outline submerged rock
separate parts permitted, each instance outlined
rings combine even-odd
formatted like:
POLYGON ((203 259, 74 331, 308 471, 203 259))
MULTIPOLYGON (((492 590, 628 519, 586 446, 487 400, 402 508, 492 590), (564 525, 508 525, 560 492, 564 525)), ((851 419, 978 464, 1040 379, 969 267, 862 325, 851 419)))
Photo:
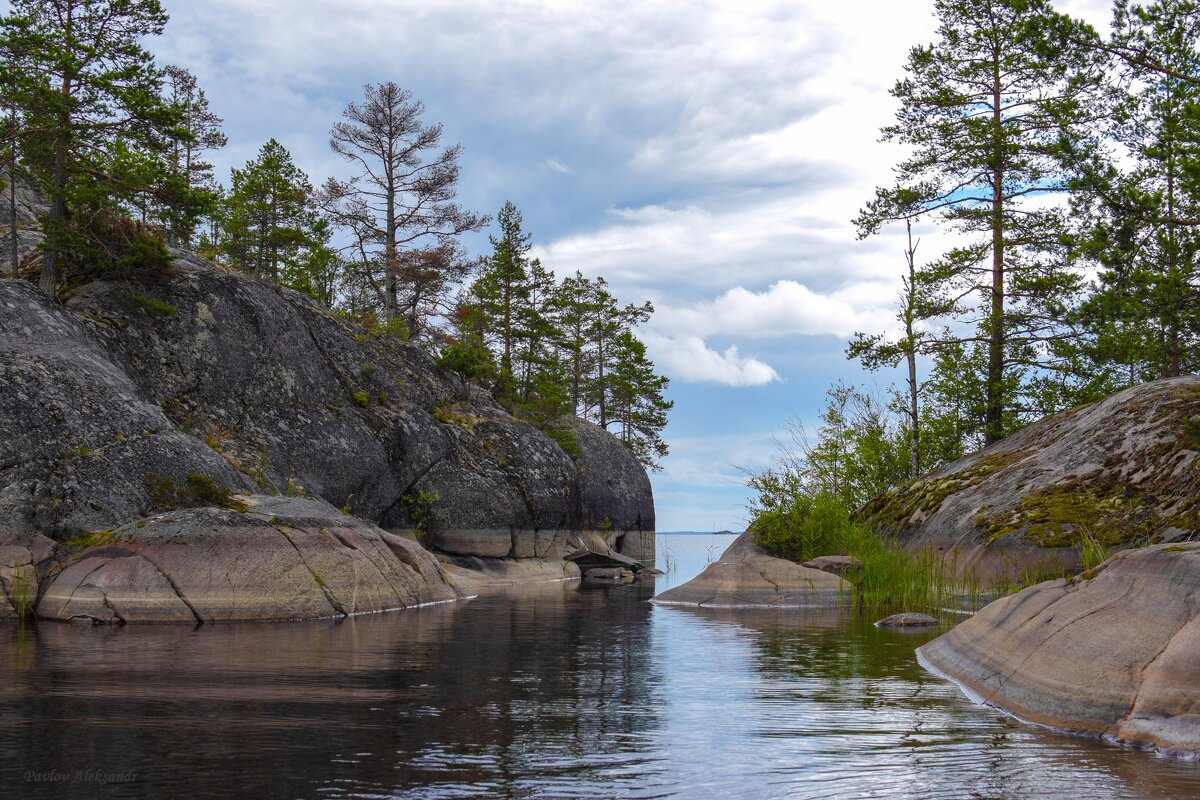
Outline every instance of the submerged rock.
POLYGON ((302 498, 248 496, 236 498, 245 510, 200 508, 165 513, 101 534, 93 534, 51 577, 36 611, 41 619, 106 623, 177 622, 201 623, 315 618, 391 610, 458 598, 433 556, 408 538, 392 535, 369 523, 341 513, 322 501, 302 498))
POLYGON ((914 628, 934 626, 940 624, 938 619, 932 616, 921 613, 906 612, 892 615, 874 623, 875 627, 884 628, 914 628))
POLYGON ((873 526, 896 534, 909 549, 928 548, 938 552, 962 574, 972 570, 986 588, 991 576, 1004 571, 1012 581, 1036 574, 1067 574, 1080 568, 1080 533, 1087 529, 1106 546, 1127 547, 1191 537, 1200 526, 1200 494, 1196 492, 1195 471, 1200 465, 1200 442, 1187 433, 1187 421, 1200 413, 1200 375, 1146 383, 1117 393, 1106 399, 1035 422, 990 447, 873 499, 858 515, 873 526))
POLYGON ((1197 710, 1200 659, 1200 542, 1122 551, 1096 569, 1073 580, 1049 581, 996 601, 917 652, 925 665, 959 684, 972 698, 1038 724, 1152 746, 1168 751, 1200 754, 1200 714, 1197 710))
POLYGON ((772 556, 753 542, 753 533, 745 532, 733 542, 716 562, 711 563, 700 575, 686 583, 663 592, 652 599, 654 603, 688 605, 708 607, 778 607, 830 609, 848 605, 854 590, 851 584, 835 575, 772 556))

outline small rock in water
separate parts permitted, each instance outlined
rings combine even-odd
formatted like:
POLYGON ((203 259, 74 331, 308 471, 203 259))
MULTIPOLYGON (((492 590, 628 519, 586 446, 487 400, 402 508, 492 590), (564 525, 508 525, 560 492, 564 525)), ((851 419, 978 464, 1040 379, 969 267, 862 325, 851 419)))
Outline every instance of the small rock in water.
POLYGON ((939 624, 939 620, 932 616, 920 613, 899 613, 875 622, 875 626, 881 628, 894 628, 925 627, 939 624))
POLYGON ((583 572, 583 577, 587 579, 616 580, 621 580, 625 571, 620 567, 599 567, 589 569, 583 572))
POLYGON ((818 570, 845 577, 855 576, 861 573, 863 567, 861 561, 855 557, 843 555, 828 555, 817 557, 803 563, 804 567, 818 570))

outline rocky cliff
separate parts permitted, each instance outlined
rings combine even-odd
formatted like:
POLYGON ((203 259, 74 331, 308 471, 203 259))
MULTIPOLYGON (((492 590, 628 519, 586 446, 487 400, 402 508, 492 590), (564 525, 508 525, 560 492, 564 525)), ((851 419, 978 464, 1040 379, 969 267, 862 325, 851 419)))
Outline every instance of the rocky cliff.
POLYGON ((895 533, 911 548, 932 547, 963 570, 972 568, 985 583, 991 574, 1007 570, 1012 578, 1040 570, 1062 573, 1079 567, 1079 545, 1085 536, 1105 546, 1119 548, 1192 539, 1200 527, 1200 376, 1188 376, 1135 386, 1100 401, 1041 420, 986 449, 878 497, 861 510, 860 516, 880 529, 895 533))
MULTIPOLYGON (((540 576, 573 574, 560 555, 587 542, 645 560, 653 559, 654 512, 650 484, 640 464, 616 438, 583 421, 571 423, 579 453, 573 460, 555 440, 506 413, 488 394, 437 370, 426 353, 344 324, 298 293, 221 270, 189 254, 177 253, 172 275, 156 281, 99 280, 79 285, 61 306, 24 281, 0 281, 0 543, 11 560, 27 559, 44 598, 50 585, 97 546, 138 548, 153 519, 190 529, 241 527, 229 522, 265 496, 309 497, 323 508, 302 514, 319 531, 367 524, 373 536, 400 534, 418 538, 442 559, 534 559, 548 566, 540 576)), ((430 585, 396 596, 415 602, 446 580, 444 571, 423 572, 399 557, 397 563, 430 585)), ((210 547, 215 573, 239 552, 210 547)), ((330 587, 325 576, 311 579, 320 591, 330 587)), ((355 586, 339 586, 332 593, 354 593, 355 586)))

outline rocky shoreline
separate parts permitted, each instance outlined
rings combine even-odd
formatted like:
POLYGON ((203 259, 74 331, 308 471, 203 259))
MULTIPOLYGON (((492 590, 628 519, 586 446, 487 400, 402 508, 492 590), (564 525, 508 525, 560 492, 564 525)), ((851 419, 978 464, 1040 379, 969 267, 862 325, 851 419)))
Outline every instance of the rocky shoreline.
MULTIPOLYGON (((1190 432, 1200 412, 1200 376, 1190 376, 1137 386, 1095 403, 1037 422, 995 445, 877 498, 858 513, 874 530, 894 536, 911 552, 936 553, 951 574, 981 582, 985 600, 992 579, 1002 587, 1049 571, 1061 576, 995 599, 917 652, 926 669, 957 684, 971 699, 1036 724, 1191 758, 1200 757, 1200 542, 1191 541, 1200 523, 1196 477, 1200 445, 1190 432), (1084 537, 1116 553, 1091 571, 1082 568, 1084 537)), ((812 566, 852 575, 853 565, 833 556, 800 564, 768 555, 746 533, 700 576, 653 599, 657 603, 749 610, 764 607, 807 609, 843 606, 854 586, 812 566)), ((876 624, 893 629, 940 622, 924 615, 901 614, 876 624)))
POLYGON ((104 622, 287 619, 358 613, 452 599, 482 587, 574 578, 580 571, 564 557, 581 549, 654 563, 654 508, 650 481, 634 454, 612 435, 582 420, 564 420, 554 437, 511 416, 487 393, 435 368, 431 357, 417 349, 345 324, 299 293, 222 270, 188 253, 177 252, 171 274, 150 281, 96 280, 76 285, 62 305, 21 280, 0 281, 0 440, 0 618, 16 616, 18 608, 46 619, 104 622))

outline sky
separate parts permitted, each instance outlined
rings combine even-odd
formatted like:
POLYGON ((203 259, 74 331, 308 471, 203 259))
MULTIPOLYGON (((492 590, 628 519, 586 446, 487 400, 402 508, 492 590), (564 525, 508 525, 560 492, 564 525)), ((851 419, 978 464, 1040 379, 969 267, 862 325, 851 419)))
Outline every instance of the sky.
MULTIPOLYGON (((866 374, 844 356, 847 339, 856 331, 882 332, 893 325, 904 247, 899 229, 859 242, 851 220, 904 154, 878 137, 897 109, 888 91, 900 76, 910 47, 934 41, 933 0, 792 0, 785 2, 678 0, 509 0, 163 0, 172 18, 163 36, 146 43, 161 64, 179 64, 195 73, 225 125, 230 144, 212 158, 221 177, 248 161, 271 136, 287 147, 315 185, 347 168, 328 148, 328 129, 367 83, 394 81, 425 103, 425 121, 442 123, 445 142, 463 144, 460 200, 466 208, 493 215, 507 199, 519 206, 543 264, 559 274, 603 275, 622 302, 653 301, 657 312, 640 333, 656 366, 671 379, 669 397, 676 402, 664 435, 672 451, 652 478, 659 530, 743 530, 747 519, 743 471, 766 468, 790 419, 811 427, 834 380, 885 386, 900 374, 866 374)), ((1105 0, 1069 0, 1056 6, 1104 28, 1111 5, 1105 0)), ((919 230, 927 253, 937 248, 937 231, 919 230)), ((477 254, 490 250, 484 233, 466 241, 477 254)))

